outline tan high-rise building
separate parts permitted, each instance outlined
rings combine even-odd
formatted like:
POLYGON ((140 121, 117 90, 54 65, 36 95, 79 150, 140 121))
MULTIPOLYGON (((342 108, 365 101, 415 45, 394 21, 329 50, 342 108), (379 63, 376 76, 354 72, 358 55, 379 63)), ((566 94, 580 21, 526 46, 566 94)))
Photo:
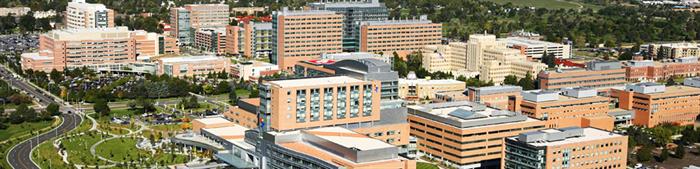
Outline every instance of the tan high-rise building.
POLYGON ((128 64, 137 62, 137 58, 146 58, 166 54, 179 54, 179 48, 175 39, 154 33, 150 33, 142 30, 129 31, 127 27, 115 27, 111 28, 90 28, 74 29, 54 30, 41 35, 39 39, 39 51, 36 53, 29 53, 23 54, 22 61, 22 66, 24 70, 28 69, 39 70, 49 72, 53 69, 61 71, 67 69, 86 67, 96 70, 105 71, 119 71, 128 64))
POLYGON ((272 49, 271 63, 279 65, 281 70, 292 72, 295 64, 300 61, 318 58, 325 53, 338 53, 342 52, 342 38, 343 16, 332 11, 322 10, 290 10, 286 7, 279 11, 273 12, 272 17, 273 40, 272 49))
POLYGON ((467 43, 467 48, 466 69, 470 71, 479 71, 484 57, 482 52, 486 49, 491 48, 497 46, 505 46, 505 44, 501 42, 496 41, 495 35, 487 34, 473 34, 469 36, 469 40, 467 43))
POLYGON ((132 37, 131 32, 125 27, 118 27, 114 28, 92 28, 74 29, 54 30, 39 36, 39 53, 29 58, 30 54, 22 58, 23 69, 31 69, 49 71, 53 69, 61 71, 65 69, 87 67, 95 69, 110 68, 120 68, 126 64, 131 63, 136 61, 136 39, 132 37), (41 67, 36 63, 42 63, 41 67), (43 60, 37 62, 35 59, 43 60))
POLYGON ((189 44, 194 43, 194 32, 200 28, 207 28, 224 27, 229 24, 229 6, 225 4, 188 4, 182 7, 174 8, 170 8, 170 23, 172 27, 171 34, 177 38, 181 44, 189 44))
POLYGON ((259 114, 263 129, 271 131, 290 131, 331 126, 338 126, 347 128, 352 130, 397 146, 401 146, 404 150, 409 143, 408 123, 404 120, 406 114, 399 109, 381 110, 381 81, 375 80, 369 81, 356 79, 348 76, 333 76, 328 77, 265 81, 260 87, 260 103, 259 114))
POLYGON ((662 84, 650 83, 640 83, 627 85, 624 90, 611 89, 611 96, 619 102, 620 108, 635 111, 634 115, 633 124, 649 127, 653 127, 664 123, 680 125, 693 125, 700 112, 700 84, 691 79, 683 83, 689 86, 666 86, 662 84))
POLYGON ((533 118, 545 121, 548 128, 581 127, 590 127, 587 125, 597 125, 601 124, 603 126, 592 126, 600 129, 609 130, 613 130, 613 118, 608 116, 610 99, 606 97, 597 96, 597 90, 589 88, 564 88, 562 92, 548 91, 526 91, 522 92, 523 100, 520 106, 523 114, 533 118))
POLYGON ((523 133, 515 137, 506 138, 506 143, 503 164, 502 168, 509 169, 556 168, 594 168, 623 169, 627 168, 628 144, 628 137, 626 136, 594 128, 586 128, 570 127, 572 128, 554 129, 549 129, 525 133, 523 133))
POLYGON ((136 50, 137 58, 144 57, 148 57, 157 56, 165 54, 176 54, 176 55, 180 53, 179 47, 177 43, 177 39, 175 38, 151 32, 147 32, 143 30, 137 30, 131 32, 132 36, 136 41, 136 50))
POLYGON ((115 26, 114 21, 115 16, 115 12, 111 9, 107 9, 105 5, 101 4, 96 4, 86 3, 85 0, 73 0, 75 1, 69 2, 66 8, 65 19, 66 26, 68 29, 91 28, 106 28, 115 26))
POLYGON ((461 102, 450 102, 411 106, 408 106, 409 119, 411 135, 417 139, 417 146, 419 153, 426 157, 443 162, 449 166, 457 168, 498 168, 501 162, 504 143, 504 138, 516 136, 521 133, 544 129, 544 122, 530 118, 519 113, 503 110, 494 109, 474 102, 463 101, 461 102))
POLYGON ((532 78, 538 73, 546 69, 547 65, 542 63, 530 61, 527 60, 525 55, 523 55, 518 51, 514 49, 510 49, 503 46, 497 46, 495 47, 487 48, 482 51, 482 61, 479 68, 480 80, 487 81, 492 81, 496 84, 502 84, 504 81, 506 76, 513 75, 519 78, 525 78, 529 72, 532 78))
POLYGON ((246 57, 265 58, 269 58, 272 52, 272 23, 268 22, 244 22, 238 25, 230 25, 226 26, 226 54, 241 55, 246 57))
POLYGON ((218 28, 202 28, 198 29, 195 33, 195 40, 194 47, 204 51, 210 52, 219 55, 224 55, 227 42, 226 38, 227 34, 226 33, 226 29, 222 27, 218 28))
POLYGON ((422 66, 430 72, 434 72, 438 71, 445 72, 449 72, 456 76, 463 75, 470 78, 469 73, 466 69, 467 44, 463 42, 451 42, 446 45, 429 45, 425 46, 421 49, 421 53, 423 56, 423 62, 422 66))
POLYGON ((401 57, 421 49, 427 45, 438 45, 441 43, 442 33, 442 23, 434 23, 426 18, 428 17, 424 15, 418 19, 406 20, 364 21, 360 23, 360 37, 359 39, 361 52, 379 53, 390 53, 397 52, 401 57))

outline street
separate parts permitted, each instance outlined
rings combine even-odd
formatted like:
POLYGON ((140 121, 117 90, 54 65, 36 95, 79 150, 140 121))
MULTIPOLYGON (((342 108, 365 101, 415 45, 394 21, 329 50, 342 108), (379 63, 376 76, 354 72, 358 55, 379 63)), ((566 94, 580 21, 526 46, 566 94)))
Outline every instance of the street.
POLYGON ((31 153, 33 148, 39 144, 52 138, 70 131, 78 126, 82 122, 82 118, 75 109, 70 106, 58 102, 51 97, 50 94, 41 89, 33 86, 19 77, 15 77, 13 73, 8 70, 3 64, 0 68, 0 77, 16 88, 27 93, 27 94, 31 96, 38 102, 41 107, 44 107, 51 103, 55 103, 61 106, 60 110, 64 113, 61 116, 63 120, 61 124, 56 128, 24 141, 10 149, 10 150, 6 157, 8 164, 10 164, 12 168, 19 169, 40 169, 31 159, 31 153))

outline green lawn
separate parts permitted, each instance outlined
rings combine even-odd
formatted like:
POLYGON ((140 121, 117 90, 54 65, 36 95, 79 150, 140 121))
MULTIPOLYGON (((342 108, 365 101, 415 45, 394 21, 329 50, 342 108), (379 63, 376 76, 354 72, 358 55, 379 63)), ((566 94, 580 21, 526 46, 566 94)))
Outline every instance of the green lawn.
POLYGON ((598 9, 601 7, 596 5, 588 4, 581 2, 569 0, 484 0, 489 1, 501 4, 505 4, 509 2, 516 6, 520 6, 540 8, 557 9, 570 9, 587 8, 598 9))
POLYGON ((146 152, 135 147, 138 140, 130 138, 118 138, 112 140, 106 141, 102 143, 96 147, 96 153, 106 158, 116 161, 124 162, 133 161, 138 161, 138 156, 151 156, 146 152))
POLYGON ((7 139, 16 137, 21 136, 27 134, 31 131, 37 131, 44 128, 48 127, 54 122, 52 121, 42 121, 40 122, 27 122, 19 124, 9 124, 8 128, 4 130, 0 130, 0 142, 7 140, 7 139))
MULTIPOLYGON (((94 165, 97 161, 98 164, 106 164, 106 162, 102 161, 95 157, 90 154, 90 147, 97 142, 103 138, 101 135, 96 132, 90 132, 90 134, 76 136, 68 138, 64 138, 62 142, 62 146, 68 151, 68 160, 73 163, 94 165)), ((109 136, 105 134, 104 138, 108 138, 109 136)))
POLYGON ((38 164, 40 168, 73 168, 63 163, 62 159, 60 155, 58 155, 58 149, 55 148, 52 143, 54 139, 52 139, 39 145, 33 152, 32 157, 37 164, 38 164))
POLYGON ((430 163, 422 162, 417 162, 416 169, 438 169, 440 168, 435 165, 430 163))

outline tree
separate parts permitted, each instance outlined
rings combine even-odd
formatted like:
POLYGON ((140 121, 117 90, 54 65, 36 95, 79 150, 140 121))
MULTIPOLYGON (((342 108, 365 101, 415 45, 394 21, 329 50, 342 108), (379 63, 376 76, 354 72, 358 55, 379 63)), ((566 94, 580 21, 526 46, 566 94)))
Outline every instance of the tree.
POLYGON ((682 146, 678 146, 675 151, 675 157, 680 158, 678 159, 683 159, 685 155, 686 152, 684 147, 682 146))
POLYGON ((212 85, 208 84, 207 84, 203 86, 203 90, 205 94, 212 94, 214 91, 214 89, 212 85))
POLYGON ((108 105, 106 100, 102 99, 97 99, 93 106, 94 111, 100 115, 102 117, 107 117, 111 111, 108 105))
POLYGON ((556 63, 555 62, 556 58, 554 54, 550 53, 548 53, 544 52, 542 58, 542 63, 543 63, 547 64, 549 68, 553 68, 556 67, 556 63))
POLYGON ((61 114, 59 110, 59 105, 58 105, 54 103, 49 103, 51 104, 47 105, 46 110, 51 116, 57 116, 61 114))
POLYGON ((524 91, 525 90, 534 90, 535 88, 534 82, 532 78, 532 76, 529 72, 525 75, 527 76, 523 78, 518 81, 518 86, 522 87, 524 91))
POLYGON ((659 162, 663 162, 668 159, 669 155, 670 154, 668 149, 664 148, 663 148, 661 153, 658 159, 659 162))
POLYGON ((35 29, 36 21, 36 17, 35 19, 32 12, 30 12, 20 18, 20 25, 22 30, 26 32, 28 31, 32 31, 35 29))
POLYGON ((239 98, 238 98, 235 88, 235 86, 232 86, 232 90, 228 93, 229 103, 234 104, 236 104, 239 98))
POLYGON ((49 75, 52 81, 56 83, 59 83, 63 81, 63 74, 59 72, 55 69, 52 69, 52 70, 49 75))
POLYGON ((218 94, 227 93, 231 91, 230 87, 229 82, 225 81, 221 81, 221 83, 220 81, 216 87, 215 92, 216 93, 218 94))
POLYGON ((666 83, 666 86, 672 86, 677 85, 677 84, 674 79, 673 77, 669 77, 669 78, 666 83))
POLYGON ((640 162, 646 162, 651 160, 652 159, 651 148, 650 148, 646 146, 644 147, 642 147, 637 153, 637 160, 640 162))
POLYGON ((507 75, 504 80, 504 84, 509 85, 518 85, 518 80, 516 76, 514 75, 507 75))
POLYGON ((258 89, 253 89, 249 95, 248 99, 249 98, 257 98, 259 97, 259 93, 258 89))

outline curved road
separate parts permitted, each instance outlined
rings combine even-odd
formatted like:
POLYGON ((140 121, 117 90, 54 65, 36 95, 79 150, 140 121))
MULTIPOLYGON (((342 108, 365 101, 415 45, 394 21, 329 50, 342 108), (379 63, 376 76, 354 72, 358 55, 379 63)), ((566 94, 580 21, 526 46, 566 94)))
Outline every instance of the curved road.
POLYGON ((11 148, 6 157, 8 164, 15 169, 40 169, 31 159, 31 153, 34 146, 52 138, 67 132, 77 127, 82 121, 82 116, 75 114, 77 111, 69 105, 63 104, 51 94, 42 89, 36 87, 20 77, 17 76, 8 69, 4 65, 0 65, 0 78, 7 82, 12 86, 17 89, 25 92, 32 97, 39 103, 41 107, 44 107, 51 103, 55 103, 62 106, 61 107, 63 122, 57 127, 47 132, 31 138, 20 143, 11 148))
POLYGON ((39 144, 45 141, 67 132, 73 129, 80 124, 82 120, 80 116, 76 114, 72 113, 70 114, 62 114, 63 120, 60 126, 40 135, 24 141, 21 143, 14 146, 10 151, 7 156, 7 161, 13 168, 18 169, 40 169, 31 159, 31 153, 33 148, 39 144))

